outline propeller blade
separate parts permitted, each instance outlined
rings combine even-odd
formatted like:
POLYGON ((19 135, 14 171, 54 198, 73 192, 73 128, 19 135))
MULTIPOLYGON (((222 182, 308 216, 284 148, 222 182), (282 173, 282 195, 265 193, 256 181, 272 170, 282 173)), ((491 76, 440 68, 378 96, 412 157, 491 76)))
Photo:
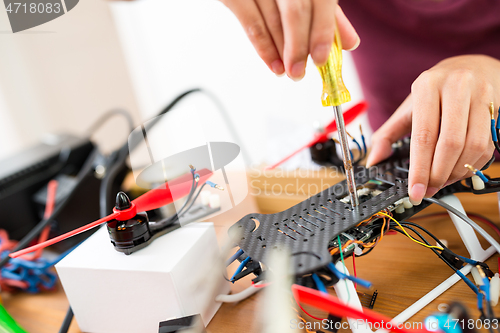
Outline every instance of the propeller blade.
MULTIPOLYGON (((158 187, 149 191, 132 201, 135 205, 138 212, 147 211, 159 208, 165 205, 172 203, 174 199, 171 192, 175 193, 177 198, 188 195, 191 189, 192 180, 192 176, 190 173, 181 176, 158 187)), ((203 184, 213 173, 207 169, 202 169, 196 172, 200 177, 199 183, 203 184)))
MULTIPOLYGON (((355 105, 343 113, 344 121, 345 125, 347 125, 352 122, 355 118, 365 111, 366 111, 368 107, 368 103, 365 101, 361 101, 361 102, 355 105)), ((337 130, 337 127, 335 119, 325 127, 325 134, 329 134, 337 130)))
POLYGON ((91 229, 99 225, 115 218, 120 214, 118 213, 112 213, 112 214, 88 224, 81 227, 68 232, 62 235, 58 236, 46 241, 30 247, 9 254, 10 258, 15 258, 34 251, 47 247, 63 240, 91 229))
MULTIPOLYGON (((134 200, 135 208, 137 212, 147 211, 158 208, 173 202, 172 191, 181 197, 190 193, 192 181, 192 175, 188 173, 162 185, 155 189, 151 190, 134 200)), ((118 211, 105 217, 81 227, 36 245, 9 254, 10 258, 15 258, 49 246, 73 236, 86 231, 115 218, 120 216, 122 212, 118 211)), ((207 169, 202 169, 196 172, 200 177, 199 182, 205 182, 213 173, 207 169)))
MULTIPOLYGON (((275 168, 288 160, 299 152, 316 144, 316 143, 323 142, 328 139, 327 135, 337 130, 335 119, 325 127, 325 131, 322 133, 316 134, 313 140, 312 140, 305 145, 299 148, 282 159, 276 163, 272 165, 265 168, 266 170, 270 170, 275 168)), ((368 106, 367 102, 363 101, 346 110, 344 113, 343 112, 345 125, 347 125, 353 121, 357 116, 366 110, 368 106)))
MULTIPOLYGON (((380 325, 381 322, 388 323, 392 322, 391 318, 387 317, 367 308, 360 310, 346 304, 334 296, 309 288, 295 284, 292 287, 292 293, 297 302, 306 304, 325 311, 339 317, 347 317, 355 319, 360 319, 373 324, 377 323, 380 325)), ((430 332, 425 329, 407 329, 394 324, 390 330, 394 332, 405 333, 430 332)))

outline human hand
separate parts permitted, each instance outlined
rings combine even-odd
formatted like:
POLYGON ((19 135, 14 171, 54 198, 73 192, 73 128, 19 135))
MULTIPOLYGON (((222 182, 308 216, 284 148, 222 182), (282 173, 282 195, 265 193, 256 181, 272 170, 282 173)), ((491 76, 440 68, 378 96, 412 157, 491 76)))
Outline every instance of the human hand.
POLYGON ((258 54, 270 69, 277 75, 286 74, 295 81, 302 79, 305 74, 305 68, 309 53, 316 65, 322 65, 326 63, 334 38, 335 22, 336 20, 344 50, 353 50, 359 45, 360 39, 351 24, 337 4, 337 0, 221 0, 237 17, 258 54))
POLYGON ((445 59, 432 68, 422 73, 412 84, 411 93, 386 123, 375 132, 372 138, 372 150, 367 162, 368 166, 374 165, 391 155, 391 144, 411 132, 409 183, 409 195, 412 203, 419 204, 424 197, 432 197, 440 188, 472 175, 464 166, 467 162, 480 170, 491 158, 494 148, 491 137, 489 105, 492 101, 498 108, 500 96, 494 93, 500 91, 500 61, 491 57, 482 55, 464 55, 445 59))

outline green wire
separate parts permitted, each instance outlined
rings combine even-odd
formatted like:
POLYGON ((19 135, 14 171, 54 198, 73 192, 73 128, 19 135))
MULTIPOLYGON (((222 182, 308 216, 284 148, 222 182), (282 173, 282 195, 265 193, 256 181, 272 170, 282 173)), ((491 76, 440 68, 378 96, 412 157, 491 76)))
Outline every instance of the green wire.
MULTIPOLYGON (((340 235, 338 235, 337 238, 339 246, 341 260, 344 266, 344 274, 347 274, 346 267, 344 260, 343 254, 341 241, 340 239, 340 235)), ((350 294, 347 282, 347 279, 344 280, 346 287, 346 288, 348 295, 348 299, 347 303, 349 303, 350 299, 350 294)))
POLYGON ((23 329, 21 328, 9 314, 1 304, 0 305, 0 332, 3 333, 28 333, 23 329))

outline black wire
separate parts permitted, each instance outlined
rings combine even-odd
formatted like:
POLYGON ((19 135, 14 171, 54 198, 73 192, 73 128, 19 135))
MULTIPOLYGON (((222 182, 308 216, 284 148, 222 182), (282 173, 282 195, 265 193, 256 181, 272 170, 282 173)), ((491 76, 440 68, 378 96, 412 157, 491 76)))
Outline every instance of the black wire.
POLYGON ((132 118, 129 112, 123 109, 113 109, 108 111, 95 121, 87 130, 87 135, 90 136, 94 133, 108 121, 111 117, 115 115, 119 115, 123 116, 126 120, 130 131, 131 133, 134 129, 134 123, 132 118))
POLYGON ((500 145, 498 141, 495 142, 494 140, 493 142, 495 146, 496 151, 499 153, 500 153, 500 145))
MULTIPOLYGON (((111 213, 109 209, 110 204, 114 198, 113 197, 111 192, 112 188, 108 183, 114 180, 118 174, 127 168, 126 163, 129 152, 134 150, 142 141, 142 130, 140 133, 133 131, 130 135, 128 141, 119 149, 113 153, 112 160, 113 160, 101 184, 99 197, 101 210, 100 211, 101 216, 105 216, 111 213)), ((174 106, 187 96, 196 92, 201 92, 201 89, 196 88, 184 92, 171 101, 163 110, 158 113, 156 117, 144 125, 145 129, 149 130, 159 122, 160 116, 165 114, 172 110, 174 106)))
MULTIPOLYGON (((433 248, 428 248, 431 250, 444 262, 454 271, 456 272, 458 270, 445 259, 437 250, 433 248)), ((415 233, 426 245, 430 245, 430 244, 423 236, 410 226, 407 226, 407 230, 408 229, 415 233)), ((394 227, 391 227, 391 229, 396 231, 406 236, 406 235, 403 230, 400 229, 396 227, 398 225, 394 223, 394 227)))
POLYGON ((59 330, 59 333, 67 333, 71 324, 73 317, 73 312, 71 306, 70 306, 67 311, 66 315, 61 326, 59 330))
POLYGON ((191 202, 187 209, 184 212, 180 213, 179 218, 183 216, 186 212, 190 210, 193 205, 203 189, 207 184, 206 181, 200 188, 197 193, 193 200, 191 202))
MULTIPOLYGON (((452 251, 446 246, 434 235, 426 229, 423 227, 415 223, 407 221, 403 222, 400 224, 409 228, 409 225, 416 227, 420 229, 433 238, 439 245, 445 249, 451 254, 456 257, 460 257, 461 256, 457 254, 452 251)), ((482 262, 477 262, 477 264, 484 267, 488 267, 488 265, 482 262)))
MULTIPOLYGON (((491 165, 495 160, 495 152, 494 152, 491 158, 481 169, 481 171, 483 171, 489 168, 491 165)), ((498 141, 496 144, 498 145, 498 141)), ((499 147, 500 149, 500 144, 499 147)))
MULTIPOLYGON (((493 142, 495 146, 496 151, 499 153, 500 153, 500 145, 498 141, 493 141, 493 142)), ((500 130, 499 129, 495 129, 497 133, 497 139, 500 134, 500 130)), ((498 118, 497 121, 498 123, 498 118)))
POLYGON ((182 217, 181 211, 182 212, 188 203, 191 199, 198 185, 198 182, 195 183, 195 176, 192 172, 193 178, 191 189, 189 194, 184 204, 178 212, 177 212, 173 215, 169 217, 153 223, 150 223, 150 227, 154 230, 162 230, 178 221, 179 219, 179 215, 180 213, 182 217))
MULTIPOLYGON (((483 322, 485 318, 486 319, 487 319, 491 321, 493 320, 491 319, 495 319, 494 318, 490 316, 486 316, 483 309, 479 309, 481 315, 480 318, 481 320, 481 316, 483 319, 484 317, 483 322)), ((491 324, 488 329, 488 330, 490 333, 494 333, 492 326, 491 324)), ((486 303, 488 303, 487 301, 486 303)), ((490 307, 491 309, 491 306, 490 307)))
POLYGON ((420 229, 435 240, 441 247, 446 248, 446 246, 434 235, 426 229, 420 225, 417 224, 413 222, 407 221, 403 221, 405 222, 399 222, 404 226, 408 226, 408 225, 416 227, 420 229))
POLYGON ((193 172, 193 177, 192 186, 189 194, 185 202, 181 208, 179 210, 171 219, 174 219, 172 220, 176 221, 180 218, 179 217, 183 215, 182 213, 192 198, 195 191, 198 185, 198 181, 197 183, 195 179, 195 175, 193 172))

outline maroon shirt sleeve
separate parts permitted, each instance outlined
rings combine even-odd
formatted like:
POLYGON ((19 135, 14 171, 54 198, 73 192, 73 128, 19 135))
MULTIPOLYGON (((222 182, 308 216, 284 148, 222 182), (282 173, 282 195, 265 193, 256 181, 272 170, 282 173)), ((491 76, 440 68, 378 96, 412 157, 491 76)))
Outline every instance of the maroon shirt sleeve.
POLYGON ((383 124, 410 93, 412 83, 420 74, 442 60, 453 56, 465 54, 484 54, 500 59, 500 0, 341 0, 340 5, 360 36, 361 44, 352 54, 360 79, 365 98, 370 104, 368 115, 372 128, 376 129, 383 124))

